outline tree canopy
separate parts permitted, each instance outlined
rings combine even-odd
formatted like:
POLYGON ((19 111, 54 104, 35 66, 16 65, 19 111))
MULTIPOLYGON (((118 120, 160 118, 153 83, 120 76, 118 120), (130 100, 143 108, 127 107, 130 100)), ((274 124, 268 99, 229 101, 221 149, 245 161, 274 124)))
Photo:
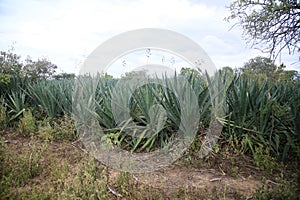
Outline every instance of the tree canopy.
POLYGON ((33 61, 29 56, 26 60, 26 64, 23 67, 23 74, 29 78, 35 81, 35 80, 44 79, 44 80, 49 78, 56 72, 57 66, 49 61, 49 60, 45 58, 39 59, 37 61, 33 61))
POLYGON ((73 79, 75 78, 75 74, 73 73, 69 73, 61 72, 63 73, 53 75, 52 77, 56 80, 73 79))
POLYGON ((9 75, 13 75, 21 73, 22 69, 22 64, 20 60, 20 56, 11 52, 12 51, 0 51, 0 72, 3 76, 4 74, 9 75))
POLYGON ((237 20, 236 25, 240 25, 243 29, 245 38, 247 42, 252 43, 253 47, 256 47, 266 52, 268 52, 276 58, 283 49, 287 49, 290 54, 300 51, 300 0, 235 0, 229 7, 231 13, 227 20, 237 20))
POLYGON ((282 64, 278 66, 269 58, 259 56, 254 58, 253 58, 246 62, 241 70, 244 76, 252 77, 262 79, 268 79, 272 81, 278 81, 276 80, 287 81, 291 81, 299 78, 299 75, 297 71, 293 70, 285 70, 286 66, 282 64))
POLYGON ((63 73, 59 74, 55 74, 56 72, 57 66, 51 62, 46 58, 40 58, 37 60, 32 60, 32 58, 28 56, 23 62, 20 56, 11 51, 14 49, 6 51, 0 51, 0 83, 8 84, 11 76, 18 76, 21 78, 25 78, 31 81, 44 80, 51 78, 58 79, 73 79, 75 76, 75 74, 63 73))

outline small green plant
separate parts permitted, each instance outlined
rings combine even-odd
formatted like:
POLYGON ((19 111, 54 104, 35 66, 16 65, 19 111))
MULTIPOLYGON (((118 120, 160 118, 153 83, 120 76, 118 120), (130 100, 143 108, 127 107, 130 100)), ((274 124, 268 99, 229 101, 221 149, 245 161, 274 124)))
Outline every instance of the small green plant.
POLYGON ((0 77, 0 85, 2 85, 6 86, 10 83, 10 79, 12 77, 8 74, 2 74, 1 72, 0 77))
POLYGON ((203 159, 199 159, 199 151, 201 147, 202 143, 202 140, 204 140, 204 137, 200 136, 196 136, 191 144, 189 148, 179 160, 183 162, 186 166, 188 166, 192 164, 201 164, 202 160, 203 159))
POLYGON ((106 187, 107 187, 107 178, 104 172, 103 167, 99 167, 99 163, 96 162, 94 158, 89 158, 87 162, 85 162, 77 169, 75 178, 72 178, 72 180, 66 180, 64 183, 64 188, 60 195, 59 194, 59 199, 97 199, 101 200, 108 199, 106 187))
POLYGON ((12 197, 17 194, 13 194, 14 189, 20 186, 24 186, 30 179, 35 177, 39 175, 42 169, 40 165, 40 161, 42 157, 43 152, 47 149, 47 143, 30 143, 30 149, 24 154, 19 154, 15 152, 10 151, 1 138, 0 143, 0 150, 1 154, 0 158, 1 160, 0 169, 0 196, 5 198, 8 197, 12 197))
POLYGON ((4 174, 4 170, 6 166, 5 163, 7 159, 6 152, 7 149, 5 148, 7 148, 5 144, 4 139, 3 140, 2 136, 0 136, 0 173, 1 181, 4 174))
POLYGON ((281 178, 280 178, 275 181, 277 182, 267 183, 269 182, 264 183, 261 187, 257 188, 257 189, 252 199, 257 200, 268 200, 272 199, 285 200, 298 200, 299 198, 299 194, 295 186, 293 185, 291 185, 291 183, 281 178))
POLYGON ((275 169, 276 165, 276 159, 274 158, 270 155, 270 151, 268 148, 264 148, 263 145, 259 145, 261 146, 255 147, 255 152, 253 156, 254 164, 258 167, 263 170, 265 170, 271 173, 275 169))
POLYGON ((19 130, 19 134, 24 137, 28 137, 34 135, 35 129, 36 131, 35 119, 32 114, 31 110, 26 110, 23 112, 23 116, 20 120, 18 126, 19 130))
POLYGON ((230 172, 231 176, 236 177, 238 176, 239 172, 239 167, 236 166, 232 168, 230 172))
POLYGON ((75 126, 73 121, 70 117, 66 116, 65 116, 55 121, 54 120, 46 122, 39 127, 38 136, 40 138, 43 140, 50 141, 50 142, 57 141, 74 141, 77 137, 75 130, 75 126))
POLYGON ((50 167, 51 171, 51 177, 53 177, 54 181, 61 182, 65 180, 65 178, 66 180, 70 171, 69 167, 69 163, 68 162, 62 165, 57 162, 53 163, 50 167))
POLYGON ((33 200, 45 200, 54 199, 52 198, 51 197, 51 193, 48 191, 44 189, 38 188, 30 188, 30 190, 21 190, 17 192, 19 192, 18 196, 14 196, 13 200, 22 200, 26 199, 33 200))
POLYGON ((131 173, 125 172, 121 172, 117 178, 116 184, 118 188, 119 188, 121 193, 126 196, 127 196, 130 194, 130 190, 133 180, 131 179, 133 179, 131 175, 129 174, 131 173))
POLYGON ((0 104, 0 130, 4 129, 6 127, 8 122, 8 118, 6 112, 6 108, 4 104, 2 104, 4 103, 0 104))
POLYGON ((44 125, 39 127, 38 132, 38 138, 39 138, 44 141, 51 142, 53 142, 55 140, 55 136, 56 130, 51 126, 49 122, 48 122, 44 125))
POLYGON ((60 119, 59 123, 54 124, 54 125, 58 131, 55 139, 57 140, 74 141, 77 137, 75 130, 75 126, 74 122, 69 116, 65 115, 60 119))
MULTIPOLYGON (((48 147, 48 143, 46 142, 32 141, 34 142, 30 143, 30 150, 29 152, 25 154, 24 159, 25 163, 23 164, 27 165, 27 171, 28 177, 32 178, 38 175, 42 169, 39 162, 41 159, 43 154, 48 147)), ((24 168, 26 167, 25 165, 24 168)))

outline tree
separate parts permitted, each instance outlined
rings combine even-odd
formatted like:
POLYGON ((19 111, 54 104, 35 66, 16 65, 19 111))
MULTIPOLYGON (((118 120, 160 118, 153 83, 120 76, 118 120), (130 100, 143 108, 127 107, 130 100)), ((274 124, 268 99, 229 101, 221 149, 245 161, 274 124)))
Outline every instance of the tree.
POLYGON ((75 74, 73 73, 64 73, 66 72, 58 74, 52 76, 52 78, 54 78, 56 80, 61 80, 70 79, 74 79, 75 78, 75 74))
POLYGON ((241 70, 243 75, 249 77, 253 77, 261 79, 268 79, 272 81, 278 81, 276 80, 286 81, 290 81, 297 78, 298 76, 298 72, 294 70, 284 70, 286 66, 282 64, 279 66, 275 65, 273 61, 269 58, 263 57, 258 56, 258 57, 253 58, 246 62, 241 70))
POLYGON ((261 50, 268 52, 276 58, 283 49, 288 49, 289 53, 292 54, 296 51, 300 51, 300 0, 235 0, 229 7, 231 13, 227 20, 233 20, 237 19, 238 21, 235 25, 239 25, 243 28, 245 37, 248 42, 252 43, 252 46, 257 46, 264 45, 261 50))
POLYGON ((38 80, 43 79, 45 80, 49 78, 54 74, 56 69, 57 69, 57 66, 49 61, 47 58, 38 59, 37 61, 33 61, 30 57, 27 57, 26 61, 26 65, 23 68, 23 72, 25 76, 34 81, 38 80))
POLYGON ((113 79, 113 76, 107 73, 105 73, 105 74, 101 76, 101 80, 109 80, 113 79))
POLYGON ((181 68, 180 73, 180 74, 185 76, 187 77, 192 76, 196 78, 198 78, 202 76, 201 72, 199 70, 192 68, 188 68, 189 67, 185 68, 181 68))
POLYGON ((264 75, 269 78, 274 75, 275 72, 282 72, 284 67, 283 65, 278 68, 273 62, 270 58, 268 58, 259 56, 249 60, 249 61, 245 63, 242 70, 244 73, 249 72, 260 75, 264 75))
POLYGON ((25 61, 22 61, 20 56, 12 52, 13 48, 11 50, 5 51, 0 51, 0 82, 5 83, 7 84, 12 76, 17 76, 20 78, 25 78, 25 77, 32 81, 34 81, 42 79, 48 79, 53 76, 57 67, 56 65, 52 63, 46 58, 41 58, 36 61, 32 60, 29 56, 25 61))
POLYGON ((146 78, 147 76, 147 70, 140 70, 136 71, 134 71, 126 72, 124 77, 123 75, 122 77, 123 79, 127 79, 140 78, 146 78))
POLYGON ((20 60, 20 56, 17 55, 12 52, 13 49, 6 51, 0 51, 0 86, 3 85, 7 85, 10 83, 11 79, 12 76, 19 75, 21 72, 22 68, 22 64, 20 60))
POLYGON ((22 64, 20 60, 20 56, 11 52, 11 50, 10 50, 6 52, 4 51, 0 51, 0 74, 11 75, 20 74, 22 69, 22 64))

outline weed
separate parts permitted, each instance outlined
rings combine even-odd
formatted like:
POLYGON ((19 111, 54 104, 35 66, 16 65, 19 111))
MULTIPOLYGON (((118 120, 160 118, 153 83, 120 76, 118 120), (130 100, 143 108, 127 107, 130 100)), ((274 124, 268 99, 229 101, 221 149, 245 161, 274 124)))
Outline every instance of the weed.
POLYGON ((33 116, 31 111, 30 110, 26 110, 23 112, 23 116, 20 120, 18 126, 19 130, 19 134, 24 137, 29 137, 33 135, 34 135, 35 129, 36 131, 35 118, 33 116))
POLYGON ((108 199, 106 187, 107 185, 107 179, 105 175, 104 171, 102 167, 98 167, 98 163, 93 159, 89 157, 89 160, 81 165, 77 170, 75 178, 72 178, 72 180, 67 179, 64 183, 64 188, 60 194, 58 199, 99 199, 108 199))
POLYGON ((44 142, 39 143, 41 142, 36 141, 29 144, 30 146, 30 150, 29 152, 25 154, 24 158, 25 164, 28 166, 24 166, 24 168, 27 167, 27 173, 29 178, 32 178, 38 175, 42 169, 39 162, 41 159, 43 154, 47 148, 48 147, 48 143, 44 142))
POLYGON ((66 179, 67 178, 70 171, 69 167, 69 163, 64 163, 66 164, 60 165, 60 164, 56 162, 57 163, 53 163, 50 167, 51 171, 51 177, 53 177, 54 181, 60 182, 66 179))
POLYGON ((77 138, 77 136, 75 130, 75 126, 74 122, 69 116, 65 115, 61 118, 60 123, 57 123, 53 126, 56 126, 58 133, 56 137, 56 140, 73 141, 77 138))
POLYGON ((39 127, 38 132, 38 138, 40 138, 42 140, 49 142, 53 142, 55 139, 56 130, 51 126, 49 122, 44 125, 39 127))
POLYGON ((230 175, 234 177, 237 177, 239 173, 239 167, 235 166, 236 167, 231 168, 230 175))
POLYGON ((75 126, 73 120, 67 116, 65 116, 55 121, 51 121, 47 122, 39 127, 39 132, 38 137, 44 140, 51 141, 51 142, 56 141, 74 141, 77 137, 75 130, 75 126))
POLYGON ((1 105, 0 103, 0 130, 2 130, 6 127, 8 122, 8 118, 6 112, 6 108, 3 102, 1 105))
POLYGON ((130 173, 126 172, 121 172, 118 177, 116 183, 116 184, 119 189, 121 193, 127 196, 130 194, 130 188, 132 181, 133 181, 131 176, 130 173))
POLYGON ((33 142, 30 146, 30 150, 24 154, 20 154, 13 152, 9 151, 9 148, 5 145, 3 141, 0 142, 1 154, 1 161, 0 186, 1 184, 0 196, 5 197, 9 197, 17 195, 13 194, 14 188, 20 186, 24 186, 30 179, 35 177, 39 175, 42 169, 39 163, 43 153, 47 147, 47 143, 38 144, 33 142))
POLYGON ((22 200, 26 199, 31 200, 47 200, 52 199, 50 194, 48 190, 37 188, 34 187, 34 188, 18 189, 16 192, 19 194, 13 197, 14 200, 22 200))
POLYGON ((299 193, 297 193, 297 189, 287 181, 281 178, 280 178, 273 182, 269 183, 267 182, 257 189, 253 197, 254 200, 267 200, 271 199, 286 200, 295 200, 299 199, 299 193))
POLYGON ((276 165, 275 158, 273 158, 270 154, 270 150, 267 148, 264 149, 262 145, 258 146, 260 147, 255 147, 255 152, 253 156, 253 160, 255 165, 260 168, 260 169, 265 170, 271 173, 275 169, 276 165))

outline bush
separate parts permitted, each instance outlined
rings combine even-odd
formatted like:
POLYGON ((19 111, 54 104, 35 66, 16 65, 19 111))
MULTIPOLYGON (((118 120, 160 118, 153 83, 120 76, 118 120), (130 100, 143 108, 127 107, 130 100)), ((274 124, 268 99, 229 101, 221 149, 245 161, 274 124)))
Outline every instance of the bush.
POLYGON ((19 134, 24 137, 26 137, 33 136, 36 130, 35 119, 33 116, 31 111, 29 110, 25 110, 23 113, 23 117, 20 119, 18 127, 19 129, 19 134))

